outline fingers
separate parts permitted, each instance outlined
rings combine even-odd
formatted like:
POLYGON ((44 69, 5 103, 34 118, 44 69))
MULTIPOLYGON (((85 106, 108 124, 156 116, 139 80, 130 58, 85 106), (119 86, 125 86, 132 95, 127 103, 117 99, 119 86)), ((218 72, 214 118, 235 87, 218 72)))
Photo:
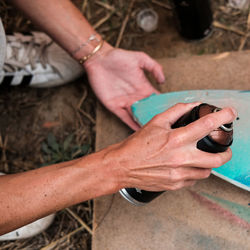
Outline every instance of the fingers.
POLYGON ((140 127, 132 118, 129 113, 129 112, 124 109, 120 108, 118 109, 120 110, 114 110, 113 113, 114 113, 125 123, 132 129, 135 131, 139 129, 140 127))
POLYGON ((193 186, 198 180, 205 179, 209 177, 211 173, 211 170, 209 169, 205 169, 189 168, 185 168, 179 173, 175 173, 173 179, 172 177, 172 182, 169 182, 164 185, 163 184, 163 189, 168 190, 172 190, 172 191, 180 189, 184 187, 193 186))
POLYGON ((183 171, 183 179, 184 181, 191 180, 196 180, 205 179, 209 177, 211 173, 211 169, 207 168, 209 169, 197 168, 192 167, 190 168, 184 168, 183 171))
POLYGON ((199 105, 201 103, 199 102, 195 102, 193 103, 179 103, 173 106, 164 112, 154 117, 153 120, 158 123, 162 123, 160 124, 168 127, 166 128, 171 128, 172 125, 182 116, 193 109, 194 107, 199 105))
POLYGON ((163 71, 162 66, 146 54, 142 52, 139 52, 140 60, 140 64, 141 68, 146 70, 153 74, 155 78, 159 83, 163 83, 165 81, 165 77, 163 71))
POLYGON ((206 169, 205 168, 187 167, 182 167, 180 168, 172 168, 169 173, 170 178, 169 182, 171 183, 175 183, 182 182, 186 180, 196 180, 208 178, 211 172, 211 170, 210 168, 206 169))
POLYGON ((192 165, 193 167, 204 168, 217 168, 223 165, 229 161, 232 157, 232 151, 229 147, 225 152, 219 153, 208 153, 197 149, 197 156, 200 156, 192 160, 192 165))
POLYGON ((172 169, 172 173, 171 182, 166 184, 164 187, 167 190, 175 190, 183 188, 183 187, 192 186, 199 180, 208 178, 209 177, 211 173, 211 169, 207 169, 197 168, 189 167, 191 168, 172 169))
POLYGON ((197 149, 196 144, 197 143, 193 143, 189 145, 185 145, 184 147, 176 140, 171 143, 170 148, 168 148, 168 152, 171 148, 176 148, 175 152, 174 153, 168 161, 168 164, 174 168, 178 169, 179 168, 187 167, 206 168, 217 168, 223 165, 229 161, 232 157, 232 151, 229 147, 225 152, 215 153, 210 153, 197 149))
POLYGON ((218 128, 223 124, 226 124, 231 122, 235 119, 237 115, 235 110, 231 108, 225 108, 220 111, 215 113, 211 113, 184 127, 178 129, 179 134, 178 135, 181 139, 182 142, 196 141, 206 136, 212 131, 218 128))
POLYGON ((158 185, 157 190, 152 188, 152 185, 148 186, 147 185, 147 184, 151 182, 145 182, 146 185, 142 188, 152 191, 171 190, 177 190, 182 188, 185 187, 195 185, 196 181, 208 178, 209 177, 211 173, 211 169, 207 169, 191 167, 181 167, 183 168, 178 168, 168 169, 167 174, 162 174, 161 177, 158 182, 159 186, 158 185))
POLYGON ((209 155, 209 159, 204 159, 201 155, 200 159, 202 158, 203 160, 198 161, 194 163, 192 167, 187 167, 175 168, 171 169, 170 174, 170 182, 171 184, 168 183, 166 188, 170 190, 176 190, 182 188, 182 187, 191 186, 198 180, 205 179, 209 177, 211 173, 211 168, 219 167, 231 159, 232 153, 232 152, 229 148, 226 152, 222 153, 215 154, 211 154, 203 152, 199 152, 201 153, 209 155), (206 162, 207 160, 207 164, 203 164, 206 162), (195 166, 197 163, 197 167, 195 166))

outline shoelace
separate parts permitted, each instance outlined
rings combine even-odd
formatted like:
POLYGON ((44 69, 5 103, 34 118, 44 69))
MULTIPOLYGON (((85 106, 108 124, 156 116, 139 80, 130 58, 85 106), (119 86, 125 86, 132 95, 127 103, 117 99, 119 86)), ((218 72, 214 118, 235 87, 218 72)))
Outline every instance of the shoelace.
POLYGON ((38 61, 45 68, 48 61, 47 56, 45 52, 46 48, 53 42, 49 39, 44 39, 44 37, 39 36, 39 32, 28 36, 24 35, 17 33, 12 36, 7 36, 7 53, 3 69, 6 72, 13 72, 24 69, 28 65, 30 65, 32 70, 34 70, 38 61))

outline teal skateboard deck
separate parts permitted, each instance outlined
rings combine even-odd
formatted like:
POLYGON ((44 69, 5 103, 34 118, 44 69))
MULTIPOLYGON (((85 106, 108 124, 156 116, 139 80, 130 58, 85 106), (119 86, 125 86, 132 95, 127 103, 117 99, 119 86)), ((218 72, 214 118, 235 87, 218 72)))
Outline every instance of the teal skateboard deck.
POLYGON ((238 118, 234 123, 234 139, 231 147, 233 154, 232 160, 220 167, 212 170, 213 174, 245 190, 250 191, 250 113, 250 91, 224 90, 192 90, 188 91, 184 91, 165 93, 166 94, 153 95, 137 102, 132 105, 132 111, 134 118, 140 125, 144 125, 156 115, 166 110, 177 103, 181 102, 186 103, 194 102, 198 101, 214 105, 220 107, 232 106, 238 111, 238 118))

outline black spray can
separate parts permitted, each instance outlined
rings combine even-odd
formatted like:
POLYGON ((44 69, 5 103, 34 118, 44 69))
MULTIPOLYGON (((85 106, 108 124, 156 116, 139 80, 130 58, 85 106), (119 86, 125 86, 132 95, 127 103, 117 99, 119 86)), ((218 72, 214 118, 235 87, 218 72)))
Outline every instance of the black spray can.
MULTIPOLYGON (((230 124, 225 124, 221 126, 217 129, 213 131, 208 135, 197 142, 197 148, 203 151, 212 153, 223 152, 232 144, 233 140, 233 123, 228 123, 230 124)), ((138 206, 145 205, 164 192, 165 191, 159 192, 154 192, 142 190, 135 188, 125 188, 120 190, 120 194, 127 200, 133 204, 138 206)), ((210 113, 217 112, 222 109, 208 104, 204 103, 198 106, 197 106, 180 118, 172 127, 172 129, 185 126, 210 113)))
POLYGON ((208 36, 212 32, 212 28, 213 16, 211 7, 210 0, 171 0, 173 7, 176 21, 179 32, 185 39, 190 40, 200 40, 208 36))

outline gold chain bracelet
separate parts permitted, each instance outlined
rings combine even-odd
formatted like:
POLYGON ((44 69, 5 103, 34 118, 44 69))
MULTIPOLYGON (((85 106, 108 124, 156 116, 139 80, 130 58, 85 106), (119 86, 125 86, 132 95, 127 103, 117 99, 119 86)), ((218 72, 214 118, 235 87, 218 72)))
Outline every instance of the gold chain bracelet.
POLYGON ((91 53, 83 57, 79 60, 79 63, 82 65, 91 57, 94 55, 102 48, 104 41, 105 40, 101 39, 100 43, 95 47, 91 53))

